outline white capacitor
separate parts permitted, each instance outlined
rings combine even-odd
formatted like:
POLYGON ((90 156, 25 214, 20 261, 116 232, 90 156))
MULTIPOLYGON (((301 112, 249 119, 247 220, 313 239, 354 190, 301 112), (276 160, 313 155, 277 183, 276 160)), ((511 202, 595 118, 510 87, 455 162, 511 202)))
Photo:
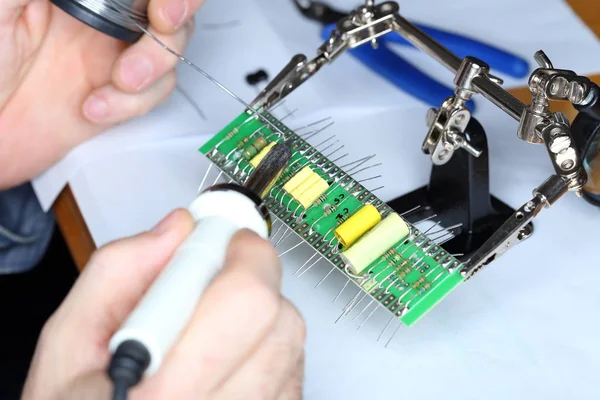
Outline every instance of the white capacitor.
POLYGON ((359 240, 341 254, 343 259, 345 260, 351 272, 357 275, 363 273, 365 269, 388 250, 405 238, 410 233, 410 229, 404 220, 396 213, 391 213, 368 232, 362 236, 359 240))
POLYGON ((204 192, 188 207, 196 222, 194 230, 177 250, 170 261, 121 328, 112 337, 109 344, 110 351, 114 353, 119 345, 128 340, 135 340, 144 345, 150 354, 151 360, 145 374, 150 375, 157 371, 166 355, 190 321, 201 295, 214 277, 221 269, 224 263, 228 246, 233 235, 240 230, 245 228, 253 231, 266 240, 269 234, 269 225, 268 220, 258 207, 256 201, 239 191, 231 188, 204 192))

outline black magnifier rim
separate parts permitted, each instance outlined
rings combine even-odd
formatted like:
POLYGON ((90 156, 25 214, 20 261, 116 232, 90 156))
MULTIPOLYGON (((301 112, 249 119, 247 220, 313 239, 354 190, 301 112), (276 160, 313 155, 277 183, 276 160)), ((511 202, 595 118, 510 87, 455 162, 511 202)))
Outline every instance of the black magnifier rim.
MULTIPOLYGON (((589 153, 593 151, 592 146, 597 140, 600 140, 600 89, 595 84, 592 89, 596 93, 592 101, 584 106, 575 106, 579 113, 573 122, 571 128, 571 133, 581 156, 582 160, 586 160, 589 153)), ((600 196, 594 195, 584 190, 582 191, 584 200, 591 204, 600 207, 600 196)))

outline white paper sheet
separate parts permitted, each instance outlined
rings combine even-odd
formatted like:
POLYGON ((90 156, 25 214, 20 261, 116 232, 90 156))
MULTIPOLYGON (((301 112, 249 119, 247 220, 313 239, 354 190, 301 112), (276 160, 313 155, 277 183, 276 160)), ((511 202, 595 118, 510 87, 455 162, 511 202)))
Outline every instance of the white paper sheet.
MULTIPOLYGON (((412 328, 401 328, 387 349, 383 346, 398 325, 392 324, 378 344, 377 338, 389 318, 381 309, 357 332, 358 321, 347 318, 334 325, 335 320, 356 289, 347 289, 335 305, 331 302, 345 282, 337 271, 317 289, 312 289, 330 269, 324 260, 298 280, 291 274, 310 254, 306 245, 284 257, 284 295, 297 305, 308 323, 305 400, 344 399, 350 400, 402 398, 463 400, 498 399, 596 399, 600 394, 596 376, 600 366, 600 342, 596 339, 600 324, 595 316, 600 305, 600 272, 595 248, 599 211, 570 193, 553 207, 543 211, 535 222, 535 235, 499 259, 454 292, 412 328)), ((117 154, 83 168, 70 183, 95 240, 99 244, 149 228, 174 207, 185 206, 193 198, 207 164, 194 150, 206 138, 199 136, 172 140, 117 154)), ((388 110, 368 115, 336 115, 337 123, 326 133, 340 135, 353 159, 374 152, 383 167, 362 173, 360 178, 382 173, 384 179, 372 181, 367 187, 386 186, 378 193, 384 201, 426 184, 431 163, 419 150, 425 131, 423 120, 424 106, 408 110, 388 110)), ((492 189, 494 194, 512 206, 519 206, 530 198, 531 191, 552 172, 544 147, 524 144, 515 136, 516 123, 492 106, 482 106, 479 118, 487 130, 491 151, 492 189)), ((281 250, 296 244, 295 239, 287 239, 281 250)))
MULTIPOLYGON (((305 396, 306 400, 415 398, 420 399, 596 399, 600 394, 596 376, 600 366, 600 343, 597 339, 600 276, 595 246, 599 211, 570 194, 550 209, 543 211, 535 222, 535 234, 459 288, 413 328, 401 328, 387 350, 384 344, 398 325, 392 324, 378 344, 376 340, 388 318, 383 311, 376 312, 358 332, 350 318, 333 323, 356 289, 346 290, 335 305, 331 302, 345 281, 336 271, 317 290, 312 289, 328 271, 326 262, 320 263, 299 280, 291 274, 310 254, 304 246, 284 257, 284 294, 298 306, 308 325, 305 396)), ((186 206, 194 196, 208 163, 196 151, 208 136, 221 128, 204 124, 175 96, 173 102, 111 135, 100 138, 86 150, 86 163, 72 159, 70 184, 97 245, 148 229, 174 207, 186 206)), ((298 126, 311 115, 312 101, 321 99, 331 106, 319 109, 320 115, 332 115, 337 122, 326 133, 338 135, 353 159, 376 152, 383 166, 363 174, 382 174, 384 179, 372 181, 369 187, 386 186, 376 193, 386 201, 427 183, 431 161, 419 151, 425 133, 424 116, 426 107, 391 88, 349 57, 342 57, 290 98, 289 109, 305 103, 292 126, 298 126)), ((505 44, 527 57, 542 46, 558 65, 584 72, 595 72, 598 43, 560 1, 454 2, 407 2, 401 6, 407 16, 458 31, 474 33, 497 45, 505 44), (535 9, 536 19, 525 13, 535 9), (494 18, 483 18, 489 12, 494 18)), ((477 114, 487 131, 490 148, 492 192, 515 208, 530 198, 531 191, 552 172, 544 147, 525 144, 516 138, 516 122, 485 102, 477 114)), ((291 14, 288 1, 260 0, 265 14, 287 49, 276 52, 281 62, 298 50, 311 55, 318 40, 317 27, 291 14), (298 35, 303 25, 313 30, 313 39, 298 35), (283 32, 276 22, 284 20, 283 32)), ((253 57, 252 53, 228 62, 222 59, 236 53, 203 44, 212 50, 210 61, 222 63, 224 69, 253 57)), ((203 97, 199 89, 198 98, 223 101, 223 118, 228 121, 239 111, 236 104, 217 94, 203 97)), ((183 71, 187 79, 201 85, 200 78, 183 71)), ((260 47, 261 41, 253 37, 252 49, 260 47)), ((218 2, 207 2, 207 7, 217 7, 218 2)), ((296 243, 291 238, 282 249, 296 243)))
MULTIPOLYGON (((273 77, 293 54, 302 52, 311 58, 321 43, 318 24, 305 19, 294 9, 291 0, 210 0, 197 16, 198 28, 186 54, 247 101, 257 94, 243 79, 248 72, 264 67, 273 77)), ((452 1, 424 0, 400 2, 402 14, 414 21, 423 22, 477 38, 530 59, 536 50, 543 48, 558 67, 572 69, 582 73, 597 73, 600 60, 600 42, 562 0, 522 0, 500 1, 458 0, 452 1)), ((175 93, 169 102, 144 117, 136 119, 82 145, 34 181, 34 187, 43 207, 48 209, 60 191, 79 168, 88 162, 108 156, 113 152, 142 143, 193 133, 213 133, 241 110, 241 106, 184 64, 178 67, 181 85, 196 101, 207 117, 207 121, 202 120, 180 94, 175 93)), ((423 104, 393 87, 347 55, 342 55, 333 65, 324 67, 316 76, 290 97, 295 107, 299 107, 304 115, 328 109, 349 113, 362 112, 379 108, 410 108, 423 104)), ((425 55, 410 49, 405 49, 400 52, 421 68, 450 84, 453 76, 425 55)), ((358 0, 334 0, 330 2, 345 10, 360 4, 358 0)), ((522 85, 526 82, 507 79, 507 86, 522 85)))

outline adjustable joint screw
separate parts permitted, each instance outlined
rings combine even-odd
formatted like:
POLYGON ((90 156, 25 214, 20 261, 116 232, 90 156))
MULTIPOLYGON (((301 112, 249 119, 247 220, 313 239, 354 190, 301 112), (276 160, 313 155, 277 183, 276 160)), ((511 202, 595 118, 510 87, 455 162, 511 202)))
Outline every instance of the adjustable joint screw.
POLYGON ((438 110, 434 108, 431 108, 427 110, 426 117, 426 123, 428 127, 430 127, 434 124, 438 111, 438 110))
POLYGON ((472 82, 475 77, 489 74, 489 66, 484 62, 476 58, 467 56, 463 60, 457 72, 454 82, 457 87, 456 93, 464 100, 469 100, 474 90, 472 82))

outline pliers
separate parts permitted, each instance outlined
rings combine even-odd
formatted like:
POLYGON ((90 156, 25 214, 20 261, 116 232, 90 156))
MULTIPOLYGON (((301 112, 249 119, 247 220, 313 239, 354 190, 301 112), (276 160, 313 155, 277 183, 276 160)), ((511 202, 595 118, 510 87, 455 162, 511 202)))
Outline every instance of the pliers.
MULTIPOLYGON (((350 54, 365 66, 403 91, 433 107, 437 107, 446 99, 454 93, 454 89, 443 85, 411 64, 391 49, 389 44, 413 46, 395 31, 377 39, 377 48, 367 45, 360 46, 349 50, 350 54)), ((421 24, 412 23, 460 57, 469 55, 483 60, 493 69, 515 78, 523 78, 529 75, 529 66, 526 60, 508 52, 476 40, 464 36, 421 24)), ((323 2, 306 0, 293 0, 300 12, 306 17, 324 25, 321 34, 323 40, 327 40, 336 28, 336 23, 349 14, 334 9, 323 2)), ((473 112, 475 107, 471 100, 467 105, 473 112)))

